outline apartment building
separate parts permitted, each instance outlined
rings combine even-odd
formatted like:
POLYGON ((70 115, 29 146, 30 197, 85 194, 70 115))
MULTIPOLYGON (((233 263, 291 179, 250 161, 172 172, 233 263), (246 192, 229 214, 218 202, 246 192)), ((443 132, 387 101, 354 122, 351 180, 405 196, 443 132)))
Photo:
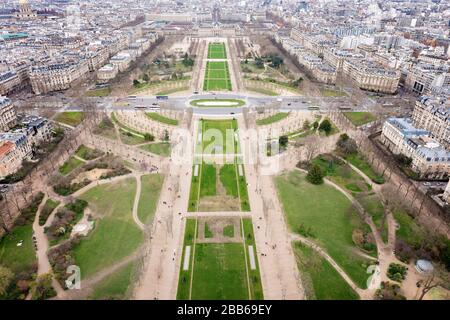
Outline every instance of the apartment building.
POLYGON ((54 63, 41 66, 33 66, 30 70, 30 80, 32 88, 35 94, 43 94, 54 91, 64 90, 70 88, 73 82, 84 77, 89 71, 89 67, 86 60, 82 60, 78 63, 54 63))
POLYGON ((16 115, 15 110, 12 104, 10 99, 3 97, 0 96, 0 132, 4 132, 9 130, 10 129, 15 126, 16 120, 16 115))
POLYGON ((434 99, 424 96, 416 102, 412 117, 415 126, 428 130, 433 138, 443 145, 448 150, 450 150, 450 103, 446 98, 438 99, 434 99))
POLYGON ((431 179, 446 179, 450 174, 450 152, 446 151, 439 143, 432 138, 427 130, 415 128, 412 119, 408 118, 389 118, 383 125, 381 141, 393 154, 402 154, 411 158, 411 169, 417 173, 420 178, 431 179))
POLYGON ((108 82, 116 77, 119 71, 118 70, 118 66, 113 64, 107 64, 97 70, 97 78, 99 82, 104 83, 108 82))
POLYGON ((0 73, 0 95, 6 95, 18 88, 21 84, 21 80, 18 74, 14 71, 6 71, 8 72, 0 73))
POLYGON ((22 158, 19 155, 15 146, 15 144, 10 141, 0 141, 0 178, 3 178, 17 171, 20 166, 22 162, 22 158))
POLYGON ((342 67, 343 73, 354 81, 360 89, 386 93, 395 93, 397 89, 400 78, 400 72, 386 69, 370 61, 364 60, 357 60, 352 59, 348 60, 345 60, 342 67))

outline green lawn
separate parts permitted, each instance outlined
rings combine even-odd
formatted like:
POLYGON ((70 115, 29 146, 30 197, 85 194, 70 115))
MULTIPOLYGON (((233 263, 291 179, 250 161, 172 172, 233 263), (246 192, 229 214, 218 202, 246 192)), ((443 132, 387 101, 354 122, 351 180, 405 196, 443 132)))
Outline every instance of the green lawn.
POLYGON ((28 270, 37 261, 34 249, 34 244, 32 238, 33 231, 31 224, 21 226, 16 226, 11 233, 4 236, 0 241, 0 265, 4 266, 10 269, 15 273, 17 273, 28 270), (19 241, 23 241, 22 247, 17 246, 19 241))
POLYGON ((122 143, 129 145, 135 145, 142 144, 146 142, 148 142, 142 136, 134 134, 130 132, 126 131, 122 129, 119 129, 120 135, 120 136, 122 143))
POLYGON ((345 159, 360 170, 366 175, 374 182, 378 184, 383 184, 385 181, 383 176, 376 173, 375 172, 370 165, 364 158, 361 154, 357 153, 359 154, 349 155, 345 156, 345 159))
MULTIPOLYGON (((177 299, 184 299, 205 300, 218 299, 222 300, 239 299, 245 300, 249 299, 249 289, 248 285, 250 282, 250 293, 252 299, 263 299, 263 293, 259 271, 258 256, 254 240, 253 229, 251 219, 243 219, 243 224, 246 246, 241 243, 194 243, 194 239, 198 233, 196 219, 187 219, 186 224, 184 238, 184 242, 177 293, 177 299), (253 245, 255 254, 256 269, 251 271, 246 249, 248 245, 253 245), (186 252, 186 245, 191 247, 189 264, 188 270, 183 270, 184 261, 186 252), (248 264, 249 278, 247 278, 246 259, 248 264), (191 280, 192 278, 192 296, 190 296, 191 280)), ((233 225, 231 231, 228 225, 226 233, 230 235, 234 234, 233 225)))
POLYGON ((331 265, 315 251, 299 242, 295 242, 293 246, 298 266, 300 271, 303 284, 305 289, 306 295, 309 300, 355 300, 359 298, 358 294, 354 291, 331 265))
POLYGON ((220 169, 220 179, 222 184, 225 188, 226 190, 226 194, 234 197, 238 197, 238 185, 236 179, 236 168, 234 164, 224 164, 220 169))
POLYGON ((212 196, 216 195, 216 168, 214 165, 210 164, 203 164, 202 166, 201 175, 200 196, 201 197, 208 196, 212 196))
MULTIPOLYGON (((242 220, 243 236, 244 234, 246 252, 247 256, 247 266, 249 274, 249 279, 251 295, 251 300, 261 300, 264 298, 262 285, 260 276, 259 265, 258 259, 259 259, 258 253, 256 249, 256 244, 253 229, 252 219, 248 218, 244 218, 242 220), (251 268, 250 259, 248 255, 248 246, 253 246, 255 261, 256 269, 252 270, 251 268)), ((224 232, 225 234, 225 227, 224 232)))
POLYGON ((90 148, 84 145, 80 145, 75 154, 79 157, 85 160, 92 160, 97 158, 103 155, 104 153, 101 151, 90 148))
POLYGON ((354 251, 357 247, 353 244, 352 233, 354 228, 353 220, 357 220, 357 227, 361 224, 360 218, 353 208, 350 201, 341 193, 332 187, 325 184, 319 185, 313 185, 307 182, 304 175, 298 171, 295 171, 278 176, 275 180, 279 197, 282 203, 289 227, 293 232, 303 234, 314 238, 346 272, 358 286, 365 289, 368 276, 366 270, 369 264, 367 260, 357 255, 354 251))
POLYGON ((202 132, 202 140, 203 154, 214 154, 216 153, 221 154, 225 153, 230 154, 236 153, 237 145, 235 141, 234 133, 237 129, 237 120, 233 119, 233 120, 201 120, 202 132), (218 150, 214 149, 217 147, 218 150))
POLYGON ((393 215, 399 227, 396 231, 396 237, 404 241, 409 245, 415 248, 420 247, 421 244, 426 236, 426 233, 422 227, 404 210, 400 208, 396 208, 398 209, 393 210, 393 215))
POLYGON ((323 173, 332 181, 351 192, 354 196, 355 195, 362 192, 370 191, 372 189, 361 176, 357 173, 347 164, 343 161, 329 154, 322 154, 313 159, 312 163, 319 165, 321 168, 323 173))
POLYGON ((183 249, 180 271, 177 293, 177 300, 185 300, 189 299, 190 295, 190 291, 191 275, 193 259, 192 260, 193 253, 193 249, 194 239, 197 233, 197 220, 190 218, 186 220, 184 236, 183 249), (190 258, 189 262, 189 266, 188 270, 183 270, 183 266, 185 254, 185 250, 186 246, 191 246, 190 258))
POLYGON ((65 112, 57 113, 59 114, 55 117, 55 121, 66 124, 72 126, 76 126, 81 123, 84 118, 84 113, 82 112, 73 111, 71 112, 65 112))
POLYGON ((82 165, 84 162, 75 157, 71 157, 59 168, 59 172, 64 175, 66 175, 73 171, 75 169, 82 165))
POLYGON ((77 265, 79 265, 82 271, 82 277, 88 277, 104 268, 110 266, 131 254, 137 249, 143 239, 143 233, 136 225, 132 217, 132 210, 136 188, 136 183, 134 177, 116 182, 97 186, 88 191, 80 197, 88 202, 90 207, 95 214, 101 217, 95 221, 95 228, 88 237, 82 240, 74 249, 74 255, 77 265))
POLYGON ((116 300, 118 299, 123 300, 127 298, 127 292, 130 285, 133 268, 134 267, 133 263, 129 263, 123 267, 97 284, 96 284, 92 293, 89 298, 95 300, 116 300))
POLYGON ((141 222, 148 224, 152 222, 157 205, 162 185, 164 180, 164 176, 160 174, 149 174, 141 177, 141 194, 138 207, 138 215, 141 222))
POLYGON ((141 149, 148 152, 163 156, 164 157, 169 157, 171 153, 171 150, 170 143, 163 142, 161 143, 156 143, 146 144, 138 147, 141 149))
POLYGON ((146 116, 153 120, 166 124, 175 126, 178 125, 178 120, 166 117, 155 112, 148 112, 147 111, 146 116))
POLYGON ((226 59, 226 53, 225 44, 223 43, 209 43, 208 48, 208 59, 226 59))
POLYGON ((195 252, 192 289, 192 299, 197 300, 248 300, 248 293, 244 251, 241 243, 208 244, 204 243, 195 245, 195 252))
POLYGON ((388 240, 388 229, 387 222, 385 219, 385 213, 384 207, 381 201, 377 195, 373 193, 374 194, 361 195, 357 196, 358 200, 363 207, 369 214, 372 218, 375 225, 379 231, 383 241, 386 243, 388 240))
POLYGON ((366 112, 344 112, 344 115, 356 126, 360 126, 373 121, 377 119, 376 118, 372 113, 366 112))
POLYGON ((208 61, 206 65, 204 84, 204 90, 208 91, 209 90, 231 90, 231 82, 229 73, 228 64, 226 61, 222 61, 218 62, 208 61))
POLYGON ((274 123, 278 121, 280 121, 287 117, 290 114, 287 112, 280 112, 266 118, 260 119, 256 121, 257 125, 266 125, 274 123))

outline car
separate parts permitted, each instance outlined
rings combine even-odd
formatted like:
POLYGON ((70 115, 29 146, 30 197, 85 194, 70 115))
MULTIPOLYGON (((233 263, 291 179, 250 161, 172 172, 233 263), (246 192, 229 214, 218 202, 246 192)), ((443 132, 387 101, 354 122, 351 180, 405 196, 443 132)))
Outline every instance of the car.
POLYGON ((236 114, 234 112, 230 112, 231 116, 232 115, 236 114))
POLYGON ((194 91, 193 94, 198 94, 199 92, 198 91, 194 91))
POLYGON ((152 105, 157 106, 159 104, 155 102, 153 103, 152 104, 152 105))
POLYGON ((286 104, 289 106, 291 106, 291 103, 286 104))

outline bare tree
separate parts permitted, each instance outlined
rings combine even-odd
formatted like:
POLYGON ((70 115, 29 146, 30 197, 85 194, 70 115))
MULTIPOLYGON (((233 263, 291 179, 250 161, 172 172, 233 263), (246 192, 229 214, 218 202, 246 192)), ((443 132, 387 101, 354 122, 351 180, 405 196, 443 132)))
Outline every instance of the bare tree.
POLYGON ((439 286, 443 287, 447 289, 450 287, 450 273, 445 270, 444 266, 440 265, 435 265, 432 273, 423 281, 419 281, 418 285, 422 288, 421 293, 418 300, 422 300, 427 293, 434 288, 439 286))

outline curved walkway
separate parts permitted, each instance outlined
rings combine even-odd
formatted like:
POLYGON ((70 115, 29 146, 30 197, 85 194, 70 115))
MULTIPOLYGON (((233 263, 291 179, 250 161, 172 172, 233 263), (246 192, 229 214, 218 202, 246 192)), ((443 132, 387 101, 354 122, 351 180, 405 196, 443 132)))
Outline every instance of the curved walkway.
POLYGON ((371 299, 372 297, 367 291, 362 289, 358 287, 342 268, 335 262, 333 258, 326 253, 321 247, 312 241, 304 237, 297 234, 292 234, 291 232, 290 236, 292 241, 299 241, 315 250, 318 253, 334 267, 334 268, 340 275, 357 294, 363 299, 371 299))
POLYGON ((142 175, 140 174, 135 174, 136 184, 136 189, 133 207, 132 212, 133 218, 138 227, 142 230, 146 229, 145 228, 145 224, 141 222, 138 214, 139 202, 140 200, 142 187, 141 180, 142 175))

